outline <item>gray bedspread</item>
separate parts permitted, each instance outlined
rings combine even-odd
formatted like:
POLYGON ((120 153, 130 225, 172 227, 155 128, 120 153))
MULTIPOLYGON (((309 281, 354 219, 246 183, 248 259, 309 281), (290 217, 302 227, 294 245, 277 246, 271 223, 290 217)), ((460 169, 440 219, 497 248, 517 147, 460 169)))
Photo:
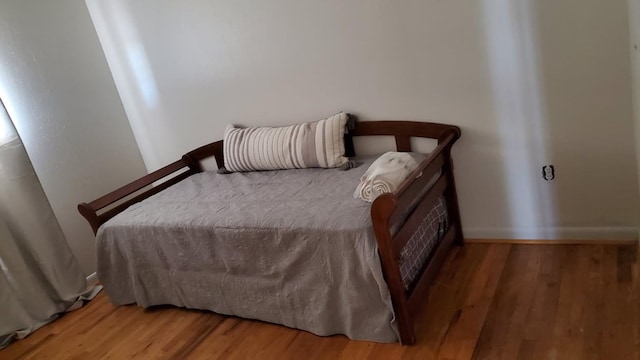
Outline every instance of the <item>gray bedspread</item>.
POLYGON ((334 169, 310 169, 235 173, 224 175, 208 172, 197 174, 150 198, 129 208, 100 227, 97 236, 98 276, 112 302, 117 305, 135 303, 144 307, 167 304, 262 320, 308 331, 320 335, 344 334, 352 339, 393 342, 398 340, 389 292, 383 276, 369 214, 370 204, 352 197, 355 186, 373 159, 368 159, 361 167, 345 171, 334 169))

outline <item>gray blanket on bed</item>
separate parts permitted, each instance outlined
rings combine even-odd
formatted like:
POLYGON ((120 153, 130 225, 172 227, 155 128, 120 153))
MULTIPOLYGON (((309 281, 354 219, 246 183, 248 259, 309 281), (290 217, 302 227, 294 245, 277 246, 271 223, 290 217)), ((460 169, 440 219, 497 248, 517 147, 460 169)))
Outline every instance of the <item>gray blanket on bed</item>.
POLYGON ((372 158, 358 168, 343 172, 336 169, 309 169, 223 174, 208 172, 197 174, 150 198, 129 208, 103 225, 97 233, 98 275, 111 301, 117 305, 135 303, 144 307, 167 304, 262 320, 308 331, 320 335, 346 334, 349 338, 382 342, 397 341, 391 300, 382 272, 369 214, 370 204, 351 196, 372 158))

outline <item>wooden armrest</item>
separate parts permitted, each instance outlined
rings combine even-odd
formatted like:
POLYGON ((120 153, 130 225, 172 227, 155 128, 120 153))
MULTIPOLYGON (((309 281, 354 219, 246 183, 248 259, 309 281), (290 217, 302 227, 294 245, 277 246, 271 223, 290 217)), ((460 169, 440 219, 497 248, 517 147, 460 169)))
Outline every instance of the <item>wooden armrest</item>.
POLYGON ((183 155, 181 159, 151 173, 97 199, 88 203, 82 203, 78 205, 78 210, 81 214, 90 224, 95 234, 100 226, 107 221, 133 204, 141 201, 163 190, 196 173, 202 172, 201 161, 212 156, 214 157, 219 168, 224 167, 223 148, 223 141, 221 140, 197 148, 183 155), (155 183, 176 172, 185 168, 188 167, 188 170, 127 200, 125 198, 155 183), (115 203, 120 203, 99 215, 99 211, 115 203))
POLYGON ((88 203, 82 203, 78 205, 78 210, 87 220, 90 224, 95 234, 100 226, 111 218, 131 205, 141 201, 161 191, 191 175, 198 172, 191 167, 189 163, 181 159, 136 180, 88 203), (174 177, 130 199, 122 201, 128 196, 184 168, 189 167, 188 171, 181 173, 174 177), (102 214, 98 214, 99 211, 110 205, 117 203, 123 201, 123 202, 102 214))

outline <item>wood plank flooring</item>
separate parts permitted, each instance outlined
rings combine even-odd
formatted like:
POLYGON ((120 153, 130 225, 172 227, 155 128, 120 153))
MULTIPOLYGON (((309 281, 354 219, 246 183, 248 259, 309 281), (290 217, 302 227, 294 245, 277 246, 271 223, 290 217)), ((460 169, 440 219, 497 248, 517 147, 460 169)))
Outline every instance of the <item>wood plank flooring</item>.
POLYGON ((453 249, 435 283, 417 324, 417 345, 410 347, 350 340, 343 336, 323 337, 281 326, 223 316, 208 312, 162 307, 146 310, 133 306, 114 308, 103 294, 81 309, 67 315, 0 352, 0 359, 303 359, 625 359, 640 359, 640 294, 637 246, 609 245, 540 245, 468 244, 464 247, 453 249))

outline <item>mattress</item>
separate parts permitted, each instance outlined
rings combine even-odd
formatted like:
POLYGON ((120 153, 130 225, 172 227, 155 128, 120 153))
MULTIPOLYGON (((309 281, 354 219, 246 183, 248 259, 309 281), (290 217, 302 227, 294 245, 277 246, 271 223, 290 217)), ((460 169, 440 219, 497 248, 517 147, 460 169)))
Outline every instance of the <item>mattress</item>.
MULTIPOLYGON (((117 305, 135 303, 144 307, 167 304, 276 323, 322 335, 344 334, 352 339, 394 343, 398 338, 390 295, 383 276, 370 217, 370 204, 352 197, 355 186, 374 158, 367 158, 362 166, 346 171, 335 169, 304 169, 223 174, 206 172, 193 175, 166 190, 130 207, 101 226, 97 234, 98 275, 110 300, 117 305)), ((420 259, 407 260, 418 263, 426 258, 420 259)))

